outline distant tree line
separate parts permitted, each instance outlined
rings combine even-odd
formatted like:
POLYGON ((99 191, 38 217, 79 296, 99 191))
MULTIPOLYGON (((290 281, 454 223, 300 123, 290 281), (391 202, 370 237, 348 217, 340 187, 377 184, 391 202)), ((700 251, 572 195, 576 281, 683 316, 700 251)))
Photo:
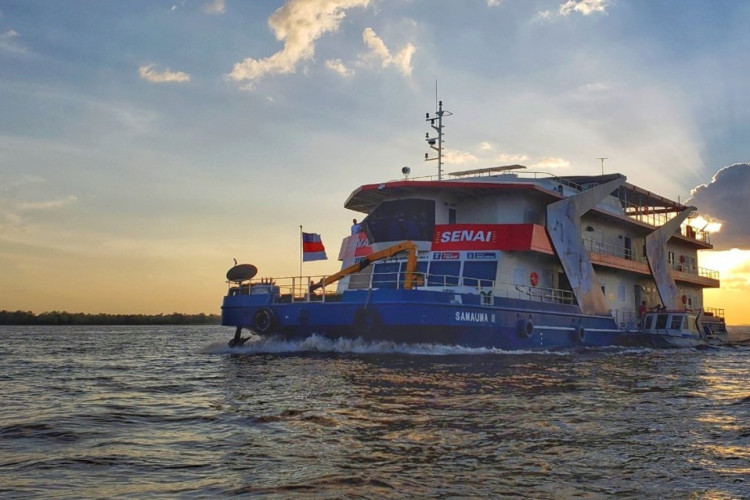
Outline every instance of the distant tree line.
POLYGON ((109 314, 101 313, 97 314, 73 313, 58 311, 45 312, 37 315, 29 311, 13 311, 1 310, 0 315, 0 325, 187 325, 220 324, 220 316, 215 314, 184 314, 178 313, 153 315, 135 314, 109 314))

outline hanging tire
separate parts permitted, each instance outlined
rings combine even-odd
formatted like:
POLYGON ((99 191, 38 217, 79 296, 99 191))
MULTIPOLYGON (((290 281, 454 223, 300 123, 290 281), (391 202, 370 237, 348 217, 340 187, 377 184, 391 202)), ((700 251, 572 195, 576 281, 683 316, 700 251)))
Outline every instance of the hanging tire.
POLYGON ((586 334, 585 328, 581 325, 579 325, 574 328, 573 333, 573 340, 578 342, 583 343, 585 342, 586 334))
POLYGON ((272 309, 262 308, 255 313, 253 320, 253 330, 260 334, 269 334, 274 330, 277 324, 276 316, 272 309))
POLYGON ((363 307, 354 312, 353 326, 355 333, 368 334, 378 330, 382 324, 379 313, 376 309, 363 307))
POLYGON ((519 319, 516 326, 518 332, 521 337, 525 338, 529 338, 533 335, 534 331, 534 325, 531 319, 519 319))

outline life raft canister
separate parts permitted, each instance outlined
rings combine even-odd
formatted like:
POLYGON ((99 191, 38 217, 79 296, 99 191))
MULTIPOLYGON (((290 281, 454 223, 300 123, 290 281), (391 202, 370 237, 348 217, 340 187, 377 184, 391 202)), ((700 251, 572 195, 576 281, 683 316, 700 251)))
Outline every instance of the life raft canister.
POLYGON ((255 314, 253 320, 253 329, 260 334, 267 334, 272 332, 276 326, 277 322, 276 315, 271 309, 265 308, 260 308, 255 314))

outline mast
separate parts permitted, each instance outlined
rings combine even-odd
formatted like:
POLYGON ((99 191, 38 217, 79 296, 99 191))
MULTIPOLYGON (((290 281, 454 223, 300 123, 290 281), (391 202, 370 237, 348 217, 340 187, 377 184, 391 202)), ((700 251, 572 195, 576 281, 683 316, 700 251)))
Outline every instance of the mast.
POLYGON ((443 105, 442 101, 439 101, 438 108, 435 114, 432 118, 429 113, 426 113, 426 121, 430 122, 430 127, 437 132, 437 137, 430 137, 430 132, 426 133, 425 139, 430 148, 437 152, 437 156, 433 157, 429 157, 429 153, 425 153, 425 161, 438 161, 438 180, 442 180, 442 163, 443 141, 443 124, 442 122, 443 116, 451 116, 452 112, 443 109, 443 105))

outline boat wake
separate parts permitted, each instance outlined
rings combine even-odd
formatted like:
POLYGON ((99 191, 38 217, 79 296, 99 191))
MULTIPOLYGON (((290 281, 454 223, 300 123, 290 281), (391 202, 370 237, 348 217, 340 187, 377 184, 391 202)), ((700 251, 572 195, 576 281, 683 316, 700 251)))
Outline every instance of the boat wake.
POLYGON ((294 340, 286 340, 276 337, 254 337, 241 347, 230 348, 226 342, 214 342, 203 348, 200 353, 209 354, 238 354, 243 355, 264 354, 301 353, 310 352, 333 353, 370 354, 395 354, 418 355, 447 356, 460 355, 515 354, 546 354, 566 356, 570 354, 569 350, 542 351, 522 350, 512 351, 490 348, 479 347, 475 348, 453 345, 420 343, 416 344, 400 343, 389 341, 368 341, 361 338, 354 339, 346 338, 332 339, 314 334, 304 339, 294 340))

